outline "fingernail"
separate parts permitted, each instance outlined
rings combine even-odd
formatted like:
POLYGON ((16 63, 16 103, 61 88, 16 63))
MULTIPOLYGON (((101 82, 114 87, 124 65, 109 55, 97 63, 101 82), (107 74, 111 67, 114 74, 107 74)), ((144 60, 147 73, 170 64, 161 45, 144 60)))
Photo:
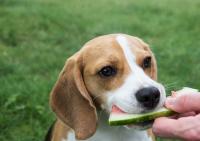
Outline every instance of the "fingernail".
POLYGON ((174 91, 171 91, 171 96, 174 97, 178 94, 174 91))
POLYGON ((175 103, 176 99, 172 97, 170 97, 166 99, 166 104, 167 106, 171 106, 175 105, 175 103))

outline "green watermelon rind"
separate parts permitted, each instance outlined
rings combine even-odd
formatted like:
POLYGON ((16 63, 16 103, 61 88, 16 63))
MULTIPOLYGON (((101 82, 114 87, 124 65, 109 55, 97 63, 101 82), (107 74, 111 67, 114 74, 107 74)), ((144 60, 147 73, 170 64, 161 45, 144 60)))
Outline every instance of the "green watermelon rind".
MULTIPOLYGON (((169 109, 163 107, 155 111, 150 112, 141 114, 134 114, 118 113, 112 113, 110 116, 109 121, 109 125, 115 126, 122 125, 135 124, 153 120, 159 117, 162 117, 171 116, 177 113, 169 109)), ((187 87, 182 87, 184 88, 178 91, 176 91, 180 94, 184 92, 184 93, 188 92, 197 92, 200 90, 187 87)))
POLYGON ((109 121, 109 125, 114 126, 122 125, 133 124, 142 123, 142 122, 154 120, 156 118, 166 116, 171 116, 177 113, 169 109, 165 108, 162 108, 160 109, 152 112, 140 114, 135 114, 113 113, 110 115, 109 121))

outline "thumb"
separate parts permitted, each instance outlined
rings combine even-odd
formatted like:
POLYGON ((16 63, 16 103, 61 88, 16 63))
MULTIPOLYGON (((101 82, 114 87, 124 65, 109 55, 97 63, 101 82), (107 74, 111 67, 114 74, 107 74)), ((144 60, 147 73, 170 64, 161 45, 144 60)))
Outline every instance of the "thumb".
POLYGON ((185 93, 172 97, 168 97, 165 103, 165 106, 170 109, 179 113, 184 113, 193 111, 198 112, 200 112, 200 93, 198 92, 191 92, 193 93, 189 92, 191 93, 185 93))

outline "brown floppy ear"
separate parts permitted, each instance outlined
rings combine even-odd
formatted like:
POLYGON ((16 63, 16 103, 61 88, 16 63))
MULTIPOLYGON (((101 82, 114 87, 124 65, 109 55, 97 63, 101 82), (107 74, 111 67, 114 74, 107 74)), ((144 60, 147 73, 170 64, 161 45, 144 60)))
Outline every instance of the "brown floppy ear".
POLYGON ((50 104, 54 112, 56 113, 57 117, 74 130, 76 138, 80 140, 82 140, 86 139, 94 134, 96 130, 97 118, 97 116, 96 109, 90 96, 89 95, 88 91, 86 89, 83 79, 81 71, 82 71, 81 61, 80 57, 78 57, 74 55, 69 59, 67 61, 63 69, 60 74, 58 79, 51 93, 50 98, 50 104))

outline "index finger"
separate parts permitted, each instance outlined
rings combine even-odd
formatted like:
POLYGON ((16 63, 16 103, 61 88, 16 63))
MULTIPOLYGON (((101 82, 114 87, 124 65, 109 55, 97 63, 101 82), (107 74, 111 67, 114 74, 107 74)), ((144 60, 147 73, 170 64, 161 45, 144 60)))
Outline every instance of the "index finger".
POLYGON ((200 93, 198 92, 194 92, 192 93, 186 93, 176 96, 172 97, 168 97, 165 103, 165 106, 170 109, 179 113, 184 113, 194 111, 196 112, 200 112, 200 93))

